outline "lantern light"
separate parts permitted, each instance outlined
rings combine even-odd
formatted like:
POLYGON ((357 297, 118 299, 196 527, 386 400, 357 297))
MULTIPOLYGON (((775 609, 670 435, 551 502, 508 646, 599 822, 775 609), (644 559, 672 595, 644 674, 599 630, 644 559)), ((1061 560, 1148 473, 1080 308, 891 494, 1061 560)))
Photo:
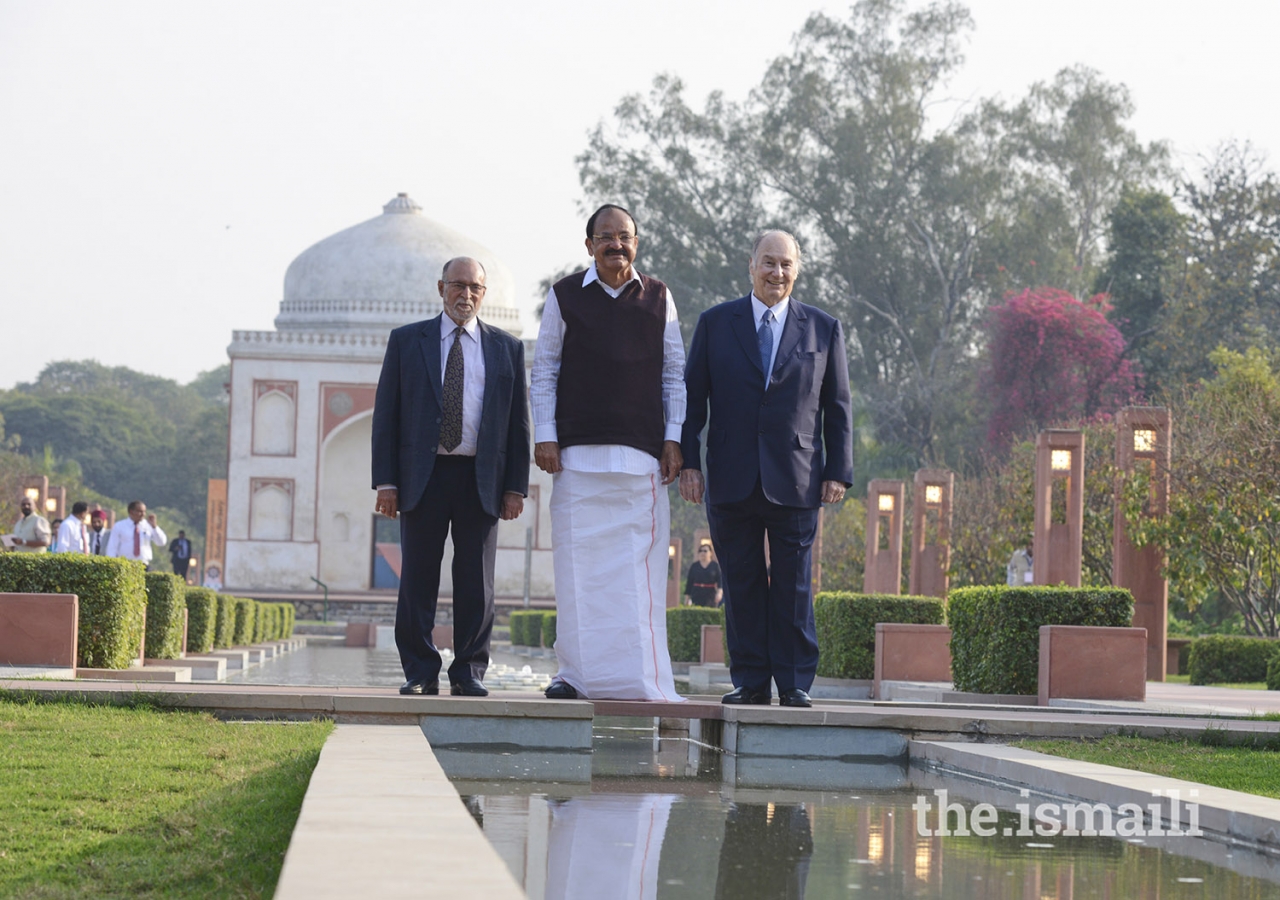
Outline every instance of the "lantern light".
POLYGON ((1133 451, 1139 453, 1147 453, 1154 452, 1155 448, 1156 435, 1154 429, 1135 429, 1133 433, 1133 451))
POLYGON ((50 497, 45 499, 45 507, 46 511, 52 513, 56 511, 58 506, 57 498, 50 497))
POLYGON ((1056 449, 1051 451, 1051 469, 1056 472, 1065 472, 1070 471, 1072 463, 1072 451, 1068 449, 1056 449))
POLYGON ((925 486, 925 500, 927 504, 936 505, 941 503, 942 499, 942 489, 941 485, 935 485, 931 484, 925 486))
POLYGON ((878 495, 878 509, 882 512, 892 512, 894 509, 894 494, 882 493, 878 495))

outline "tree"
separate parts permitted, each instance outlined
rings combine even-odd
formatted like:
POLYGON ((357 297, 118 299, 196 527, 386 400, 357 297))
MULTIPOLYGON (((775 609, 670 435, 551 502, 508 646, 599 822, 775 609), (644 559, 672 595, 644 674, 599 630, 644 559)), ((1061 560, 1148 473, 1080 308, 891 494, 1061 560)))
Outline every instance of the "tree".
POLYGON ((815 13, 795 37, 792 52, 775 60, 746 100, 736 104, 713 92, 700 112, 687 104, 680 80, 660 75, 647 97, 629 96, 620 103, 610 126, 598 125, 577 163, 588 207, 605 201, 622 202, 637 213, 645 267, 672 286, 687 334, 705 307, 746 292, 750 240, 764 227, 782 227, 799 235, 806 256, 797 295, 840 318, 847 327, 852 385, 873 418, 881 445, 906 449, 910 466, 944 459, 956 442, 937 439, 967 431, 971 407, 954 400, 973 388, 981 321, 1005 250, 1025 256, 1063 257, 1068 274, 1093 259, 1098 225, 1125 180, 1141 176, 1157 153, 1139 147, 1124 123, 1132 110, 1126 93, 1085 70, 1071 70, 1015 111, 982 102, 940 125, 929 116, 958 66, 972 19, 958 2, 938 2, 913 10, 902 0, 861 0, 844 20, 815 13), (1037 216, 1043 221, 1030 244, 1020 243, 1037 216))
POLYGON ((1101 294, 1084 304, 1065 292, 1045 287, 1010 296, 991 312, 988 362, 985 378, 992 407, 987 438, 992 448, 1006 448, 1014 435, 1072 420, 1086 420, 1118 410, 1137 396, 1136 373, 1124 356, 1125 344, 1119 332, 1106 318, 1107 303, 1101 294))
POLYGON ((1121 498, 1129 532, 1134 544, 1159 546, 1166 556, 1168 576, 1191 607, 1217 593, 1242 614, 1247 634, 1280 637, 1280 382, 1272 355, 1255 347, 1240 353, 1220 348, 1210 356, 1217 375, 1182 396, 1173 409, 1174 434, 1168 510, 1163 516, 1149 516, 1146 506, 1151 489, 1150 474, 1139 470, 1123 480, 1121 498))

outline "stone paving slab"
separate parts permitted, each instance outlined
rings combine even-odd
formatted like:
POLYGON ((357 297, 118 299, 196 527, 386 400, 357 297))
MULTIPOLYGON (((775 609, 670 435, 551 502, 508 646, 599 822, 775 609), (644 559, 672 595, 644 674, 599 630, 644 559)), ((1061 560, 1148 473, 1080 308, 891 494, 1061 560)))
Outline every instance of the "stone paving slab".
POLYGON ((910 741, 909 750, 913 762, 946 772, 960 773, 1034 790, 1041 795, 1054 794, 1087 802, 1108 804, 1114 812, 1123 804, 1137 804, 1145 811, 1156 805, 1166 828, 1175 823, 1185 832, 1191 826, 1192 812, 1188 804, 1197 803, 1198 827, 1218 839, 1228 839, 1274 853, 1280 853, 1280 800, 1116 767, 1058 757, 1029 750, 1001 745, 919 741, 910 741))
POLYGON ((190 668, 176 665, 146 665, 148 666, 120 669, 76 668, 76 680, 106 680, 139 683, 147 682, 170 683, 188 682, 192 681, 190 668))
POLYGON ((75 680, 76 670, 72 668, 44 667, 40 666, 12 666, 2 665, 0 669, 0 680, 13 679, 68 680, 75 680))
POLYGON ((466 809, 417 728, 350 725, 338 725, 325 744, 302 805, 274 896, 279 900, 310 900, 314 898, 478 896, 490 900, 516 900, 525 894, 466 809))

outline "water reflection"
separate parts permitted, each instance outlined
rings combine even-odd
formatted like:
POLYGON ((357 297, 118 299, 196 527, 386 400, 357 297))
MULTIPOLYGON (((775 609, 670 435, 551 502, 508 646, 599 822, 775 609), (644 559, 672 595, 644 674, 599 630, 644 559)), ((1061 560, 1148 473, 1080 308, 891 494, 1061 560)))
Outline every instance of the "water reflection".
MULTIPOLYGON (((554 785, 460 783, 458 787, 489 838, 532 900, 575 898, 646 900, 797 898, 883 897, 1066 900, 1078 898, 1142 898, 1146 900, 1280 897, 1280 877, 1267 857, 1243 865, 1256 878, 1156 847, 1103 838, 938 837, 918 835, 912 806, 917 790, 850 793, 742 790, 703 781, 672 780, 662 789, 655 779, 594 778, 589 793, 563 793, 554 785)), ((1002 814, 998 824, 1017 827, 1016 814, 1002 814)))

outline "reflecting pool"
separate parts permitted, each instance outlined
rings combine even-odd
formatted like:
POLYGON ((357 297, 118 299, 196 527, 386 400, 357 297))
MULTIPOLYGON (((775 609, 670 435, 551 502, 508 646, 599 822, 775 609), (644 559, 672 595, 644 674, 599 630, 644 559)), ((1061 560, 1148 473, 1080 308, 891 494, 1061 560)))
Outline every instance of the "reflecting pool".
MULTIPOLYGON (((469 810, 530 898, 635 898, 805 898, 886 897, 1029 898, 1280 898, 1280 859, 1190 837, 1138 840, 1076 836, 1017 836, 1021 823, 1014 811, 999 811, 993 838, 938 836, 937 813, 926 814, 922 831, 915 803, 941 786, 966 807, 992 799, 989 789, 894 764, 865 766, 872 787, 825 791, 738 788, 722 783, 712 765, 691 772, 682 739, 644 737, 618 729, 597 729, 589 783, 531 782, 514 778, 453 780, 469 810)), ((498 753, 491 770, 505 771, 498 753)))

